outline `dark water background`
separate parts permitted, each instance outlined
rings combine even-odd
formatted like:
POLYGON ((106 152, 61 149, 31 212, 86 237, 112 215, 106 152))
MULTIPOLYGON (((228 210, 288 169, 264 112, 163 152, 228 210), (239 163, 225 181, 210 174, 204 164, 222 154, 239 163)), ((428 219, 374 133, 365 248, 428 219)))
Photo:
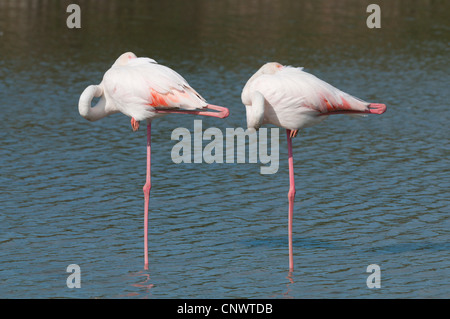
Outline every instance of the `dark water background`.
POLYGON ((0 1, 0 137, 0 298, 450 298, 449 163, 450 1, 377 1, 381 8, 381 29, 366 28, 366 6, 374 1, 239 1, 0 1), (174 164, 171 159, 171 132, 178 127, 187 127, 192 133, 194 117, 173 114, 153 122, 152 187, 150 204, 149 271, 143 271, 143 186, 145 182, 145 124, 137 134, 131 131, 129 118, 118 114, 91 124, 79 116, 77 106, 79 95, 87 85, 99 83, 104 73, 120 54, 127 51, 150 57, 180 72, 210 103, 227 106, 232 113, 227 119, 203 118, 203 129, 245 127, 245 112, 239 96, 246 81, 264 62, 273 61, 301 67, 345 91, 369 101, 386 103, 389 109, 384 115, 358 119, 339 115, 302 132, 293 142, 297 193, 294 215, 294 273, 288 273, 287 236, 288 174, 285 132, 280 129, 280 168, 276 175, 260 175, 260 164, 174 164), (81 6, 82 29, 66 28, 66 7, 73 2, 81 6), (81 289, 70 289, 66 285, 66 266, 77 263, 81 268, 81 289), (381 289, 371 289, 366 286, 368 264, 378 264, 381 269, 381 289))

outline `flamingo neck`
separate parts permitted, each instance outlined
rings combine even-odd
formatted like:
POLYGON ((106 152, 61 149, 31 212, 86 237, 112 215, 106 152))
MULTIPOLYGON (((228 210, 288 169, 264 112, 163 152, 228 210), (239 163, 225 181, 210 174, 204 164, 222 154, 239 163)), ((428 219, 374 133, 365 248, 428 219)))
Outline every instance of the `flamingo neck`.
POLYGON ((246 105, 247 124, 248 128, 253 128, 257 130, 261 127, 264 121, 265 109, 265 99, 263 95, 259 91, 255 91, 251 97, 251 105, 246 105))
POLYGON ((110 114, 112 112, 107 112, 106 108, 107 102, 102 89, 101 85, 89 85, 83 92, 80 97, 79 102, 79 112, 81 116, 90 121, 96 121, 110 114), (91 108, 91 104, 94 97, 101 97, 97 104, 91 108))

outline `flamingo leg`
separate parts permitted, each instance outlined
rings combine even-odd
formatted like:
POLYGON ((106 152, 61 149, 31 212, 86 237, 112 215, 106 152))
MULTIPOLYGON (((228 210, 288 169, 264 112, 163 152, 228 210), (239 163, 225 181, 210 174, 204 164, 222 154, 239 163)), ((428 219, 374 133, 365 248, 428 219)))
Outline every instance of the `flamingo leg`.
MULTIPOLYGON (((293 253, 292 234, 293 212, 294 201, 296 192, 295 188, 294 173, 293 163, 292 146, 292 136, 294 135, 291 130, 287 129, 288 156, 289 168, 289 176, 290 186, 288 194, 289 203, 288 224, 288 230, 289 252, 289 270, 292 271, 294 267, 293 262, 293 253)), ((295 134, 296 136, 296 131, 295 134)))
POLYGON ((144 220, 144 269, 147 270, 148 268, 148 217, 149 201, 151 185, 151 121, 148 121, 147 126, 147 163, 146 178, 146 182, 143 188, 144 195, 145 199, 144 220))

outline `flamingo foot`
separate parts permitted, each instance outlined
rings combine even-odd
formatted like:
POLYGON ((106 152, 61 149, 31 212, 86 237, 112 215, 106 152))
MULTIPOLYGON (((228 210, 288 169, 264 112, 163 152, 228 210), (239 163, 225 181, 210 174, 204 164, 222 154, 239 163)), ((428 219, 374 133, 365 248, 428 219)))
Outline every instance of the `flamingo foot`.
POLYGON ((296 137, 298 133, 298 130, 291 130, 290 133, 290 138, 296 137))
POLYGON ((139 121, 137 121, 133 118, 131 118, 131 126, 134 132, 136 132, 139 128, 139 123, 140 125, 139 121))

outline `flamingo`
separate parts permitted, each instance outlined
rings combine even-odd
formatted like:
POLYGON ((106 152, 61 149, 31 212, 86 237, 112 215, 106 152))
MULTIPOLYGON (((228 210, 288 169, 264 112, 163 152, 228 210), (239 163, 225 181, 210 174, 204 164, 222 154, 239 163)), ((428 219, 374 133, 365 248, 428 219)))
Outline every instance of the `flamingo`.
POLYGON ((292 148, 292 138, 297 136, 299 129, 312 126, 322 121, 330 115, 339 114, 353 114, 360 115, 385 113, 386 105, 377 103, 368 103, 346 93, 321 80, 313 75, 306 72, 301 68, 286 66, 276 62, 271 62, 263 65, 247 82, 242 91, 241 98, 246 109, 247 125, 249 130, 257 130, 264 124, 272 124, 286 129, 288 150, 289 180, 290 185, 288 195, 289 204, 288 221, 289 270, 294 271, 292 236, 292 224, 294 200, 296 192, 295 187, 292 148))
POLYGON ((105 74, 100 84, 88 86, 83 92, 80 97, 78 106, 80 115, 90 121, 96 121, 109 115, 120 112, 130 117, 133 131, 138 131, 140 121, 147 120, 147 159, 146 182, 143 188, 145 201, 144 216, 144 269, 148 269, 148 211, 151 186, 151 126, 152 120, 170 113, 177 113, 209 116, 223 118, 229 116, 229 110, 224 107, 208 104, 203 97, 193 89, 183 77, 169 67, 159 64, 153 59, 142 57, 137 57, 133 52, 126 52, 120 56, 105 74), (91 104, 94 97, 101 98, 92 108, 91 104))

